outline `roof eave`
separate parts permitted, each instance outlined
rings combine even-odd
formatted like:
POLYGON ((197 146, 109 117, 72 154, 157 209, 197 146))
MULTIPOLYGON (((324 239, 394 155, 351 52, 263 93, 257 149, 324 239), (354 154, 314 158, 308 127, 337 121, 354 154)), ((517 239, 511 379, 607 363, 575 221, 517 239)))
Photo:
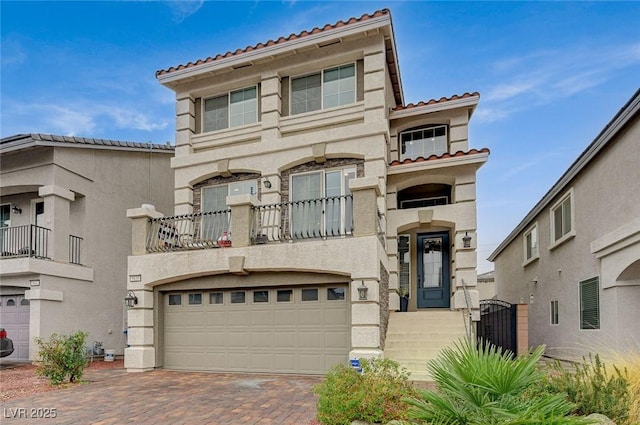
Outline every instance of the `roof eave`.
POLYGON ((324 31, 314 34, 246 52, 213 61, 192 66, 162 74, 156 77, 160 83, 170 88, 182 80, 189 79, 207 73, 252 62, 271 57, 297 49, 300 49, 329 41, 334 39, 347 37, 353 34, 389 27, 395 55, 395 45, 392 32, 390 15, 386 14, 381 16, 324 31))
POLYGON ((478 168, 488 161, 489 153, 488 152, 480 152, 468 155, 459 156, 455 156, 447 158, 442 158, 429 161, 423 161, 406 164, 388 165, 387 168, 387 175, 401 174, 413 171, 422 171, 431 169, 435 169, 454 166, 474 165, 478 168))
POLYGON ((550 203, 553 199, 565 190, 568 185, 580 172, 617 134, 627 123, 631 119, 640 112, 640 89, 638 89, 631 98, 619 111, 614 117, 603 129, 589 146, 582 153, 559 179, 505 239, 492 253, 487 259, 493 262, 507 246, 511 244, 550 203))
POLYGON ((426 105, 413 107, 395 111, 391 111, 388 118, 391 120, 399 119, 413 116, 438 112, 448 110, 460 108, 469 108, 472 112, 476 107, 480 98, 478 95, 457 99, 449 100, 426 105))

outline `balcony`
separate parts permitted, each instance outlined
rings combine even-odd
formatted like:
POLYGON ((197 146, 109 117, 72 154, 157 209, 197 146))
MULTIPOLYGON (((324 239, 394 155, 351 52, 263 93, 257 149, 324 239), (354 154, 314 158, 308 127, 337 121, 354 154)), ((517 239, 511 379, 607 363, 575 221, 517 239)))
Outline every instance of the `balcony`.
POLYGON ((23 226, 6 227, 0 228, 0 258, 4 259, 11 258, 30 257, 44 259, 50 259, 48 253, 49 237, 52 230, 34 225, 21 225, 23 226))
MULTIPOLYGON (((267 205, 251 206, 249 225, 250 242, 252 245, 276 242, 285 242, 309 239, 324 239, 334 237, 344 237, 353 235, 353 195, 340 196, 267 205)), ((167 217, 150 218, 145 251, 149 253, 202 249, 231 247, 233 243, 231 216, 231 209, 222 211, 198 213, 167 217)))

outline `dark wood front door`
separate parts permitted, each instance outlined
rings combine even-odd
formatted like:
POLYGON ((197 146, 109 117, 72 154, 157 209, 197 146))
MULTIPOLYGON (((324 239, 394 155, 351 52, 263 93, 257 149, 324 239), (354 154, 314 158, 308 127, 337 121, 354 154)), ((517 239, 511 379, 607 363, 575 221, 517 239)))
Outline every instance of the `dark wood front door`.
POLYGON ((418 235, 417 240, 418 245, 417 290, 417 308, 446 308, 450 306, 449 246, 449 233, 433 233, 418 235))

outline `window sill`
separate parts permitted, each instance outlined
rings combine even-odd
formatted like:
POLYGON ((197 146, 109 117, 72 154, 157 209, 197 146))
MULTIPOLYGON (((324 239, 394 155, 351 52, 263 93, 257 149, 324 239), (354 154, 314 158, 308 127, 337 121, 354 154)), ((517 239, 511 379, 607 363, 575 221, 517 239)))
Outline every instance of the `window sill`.
POLYGON ((522 267, 525 267, 534 262, 540 258, 539 255, 537 255, 533 257, 525 260, 524 261, 522 264, 522 267))
POLYGON ((563 244, 569 240, 575 238, 576 234, 575 230, 572 230, 561 238, 549 245, 548 250, 551 251, 563 244))

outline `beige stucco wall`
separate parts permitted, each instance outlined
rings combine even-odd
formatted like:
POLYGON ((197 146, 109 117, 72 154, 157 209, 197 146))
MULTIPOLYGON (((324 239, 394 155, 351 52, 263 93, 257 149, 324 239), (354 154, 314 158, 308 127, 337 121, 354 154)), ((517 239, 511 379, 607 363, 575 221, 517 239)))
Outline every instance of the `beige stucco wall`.
MULTIPOLYGON (((38 225, 51 229, 49 244, 49 260, 26 258, 0 260, 2 287, 22 288, 31 302, 30 325, 30 339, 37 336, 47 338, 52 332, 65 333, 81 330, 89 333, 88 346, 95 341, 104 342, 104 348, 115 349, 117 354, 122 354, 126 343, 126 316, 122 305, 126 294, 127 258, 131 250, 131 225, 126 216, 126 209, 144 203, 154 203, 168 209, 173 204, 172 193, 173 179, 169 164, 171 153, 158 154, 154 153, 88 148, 56 148, 34 148, 27 153, 20 151, 2 155, 2 203, 18 204, 22 209, 22 214, 12 216, 11 226, 32 224, 32 199, 45 200, 45 213, 38 225), (69 234, 83 238, 81 249, 81 265, 69 264, 69 234), (39 287, 30 287, 29 280, 40 280, 39 287)), ((36 347, 31 343, 30 358, 35 358, 36 347)))
MULTIPOLYGON (((602 272, 601 265, 608 260, 596 258, 591 249, 591 243, 640 217, 640 168, 636 165, 640 154, 640 127, 637 116, 631 126, 619 134, 616 140, 612 140, 567 187, 573 189, 576 236, 550 250, 550 208, 554 201, 537 216, 540 258, 524 266, 523 241, 521 233, 495 260, 498 298, 511 302, 529 302, 529 340, 532 345, 546 344, 549 353, 561 356, 580 355, 588 351, 621 346, 631 339, 640 340, 639 327, 631 325, 639 320, 637 305, 640 301, 640 285, 618 287, 615 274, 602 272), (600 294, 601 330, 580 330, 579 282, 596 276, 600 278, 600 294), (550 325, 550 301, 559 299, 559 325, 550 325)), ((622 270, 640 258, 640 244, 625 247, 627 264, 620 264, 617 270, 622 270)))

